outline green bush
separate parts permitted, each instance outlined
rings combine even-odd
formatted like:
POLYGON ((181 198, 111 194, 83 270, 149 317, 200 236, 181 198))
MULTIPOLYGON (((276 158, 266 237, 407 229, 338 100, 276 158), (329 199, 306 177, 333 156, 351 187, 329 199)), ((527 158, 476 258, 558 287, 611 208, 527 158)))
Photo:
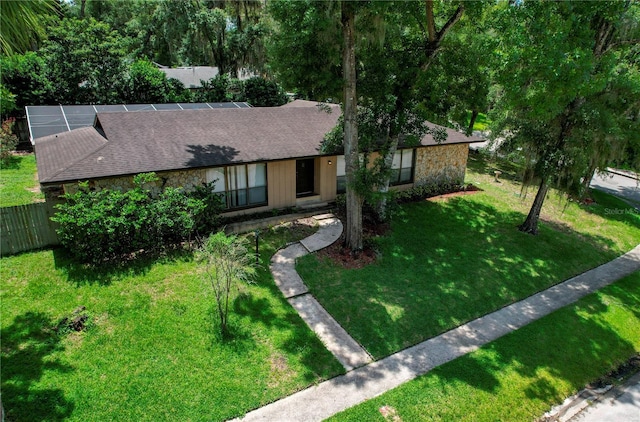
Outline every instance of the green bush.
POLYGON ((75 193, 64 195, 65 202, 57 206, 59 212, 51 219, 59 224, 57 232, 61 242, 75 257, 82 261, 95 264, 143 249, 150 250, 187 239, 199 230, 212 229, 209 225, 215 223, 216 219, 210 216, 204 217, 208 213, 218 214, 221 209, 215 205, 217 196, 209 189, 207 195, 205 186, 195 194, 188 194, 181 188, 167 188, 155 195, 149 187, 158 180, 153 172, 134 176, 134 188, 125 192, 107 189, 96 191, 89 190, 87 182, 82 183, 79 190, 75 193))
POLYGON ((267 107, 280 106, 287 103, 287 97, 283 90, 276 82, 259 77, 253 77, 244 81, 244 91, 245 101, 255 107, 267 107))
POLYGON ((8 166, 11 160, 12 154, 16 147, 18 143, 18 138, 12 131, 15 120, 13 117, 4 121, 1 126, 0 131, 0 165, 4 167, 8 166))

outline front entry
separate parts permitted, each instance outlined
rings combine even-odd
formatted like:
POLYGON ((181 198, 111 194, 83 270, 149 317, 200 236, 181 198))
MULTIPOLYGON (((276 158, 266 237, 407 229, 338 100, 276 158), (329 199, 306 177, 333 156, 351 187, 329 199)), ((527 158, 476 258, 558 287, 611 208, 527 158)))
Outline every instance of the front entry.
POLYGON ((301 197, 315 194, 314 193, 314 178, 315 174, 314 163, 315 159, 310 159, 296 160, 296 196, 301 197))

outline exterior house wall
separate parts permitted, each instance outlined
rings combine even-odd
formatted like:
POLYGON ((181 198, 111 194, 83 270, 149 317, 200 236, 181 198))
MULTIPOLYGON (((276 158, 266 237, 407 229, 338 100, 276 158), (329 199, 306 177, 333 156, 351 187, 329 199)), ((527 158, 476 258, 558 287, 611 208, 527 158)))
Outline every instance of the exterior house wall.
POLYGON ((319 184, 316 191, 319 193, 321 202, 329 202, 335 200, 337 193, 337 185, 336 156, 329 156, 327 157, 319 157, 317 160, 317 164, 316 168, 319 170, 319 174, 316 179, 319 184))
POLYGON ((441 145, 423 148, 418 148, 416 154, 414 181, 415 186, 432 184, 433 185, 445 183, 463 183, 465 175, 468 153, 468 144, 441 145))
MULTIPOLYGON (((250 214, 275 209, 335 201, 337 194, 337 174, 336 170, 337 156, 325 156, 315 158, 315 196, 296 199, 296 159, 267 162, 267 185, 268 205, 244 209, 226 211, 224 215, 250 214)), ((468 143, 416 148, 415 158, 414 183, 392 186, 396 190, 405 190, 415 186, 431 184, 460 183, 464 182, 468 152, 468 143)), ((191 169, 156 173, 160 180, 144 187, 159 191, 163 187, 183 187, 189 191, 206 182, 206 169, 191 169)), ((133 176, 91 180, 89 186, 97 190, 105 189, 126 190, 133 188, 133 176)), ((41 186, 47 202, 59 202, 59 196, 63 193, 59 184, 50 184, 41 186)), ((75 193, 79 187, 77 183, 63 184, 64 193, 75 193)), ((370 163, 375 160, 377 152, 370 155, 370 163)))
POLYGON ((269 208, 282 208, 295 206, 296 200, 296 164, 295 160, 285 160, 287 161, 269 162, 267 165, 267 180, 269 208))

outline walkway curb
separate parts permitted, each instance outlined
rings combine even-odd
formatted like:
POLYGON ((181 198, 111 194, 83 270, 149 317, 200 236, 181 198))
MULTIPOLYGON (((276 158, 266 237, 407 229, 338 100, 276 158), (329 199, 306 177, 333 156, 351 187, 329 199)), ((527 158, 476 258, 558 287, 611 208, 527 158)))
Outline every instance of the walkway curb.
POLYGON ((248 413, 240 421, 321 421, 337 413, 374 397, 428 372, 432 369, 456 358, 476 350, 483 345, 536 320, 640 269, 640 244, 631 251, 614 260, 520 301, 404 350, 372 363, 306 389, 248 413))

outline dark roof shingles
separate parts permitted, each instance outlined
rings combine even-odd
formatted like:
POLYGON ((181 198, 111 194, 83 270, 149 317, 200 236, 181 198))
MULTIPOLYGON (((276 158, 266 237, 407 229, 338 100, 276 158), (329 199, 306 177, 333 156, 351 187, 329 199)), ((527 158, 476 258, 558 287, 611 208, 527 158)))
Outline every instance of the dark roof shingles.
MULTIPOLYGON (((108 141, 104 140, 94 128, 84 128, 58 135, 55 140, 43 138, 36 141, 36 151, 41 182, 62 182, 140 173, 145 172, 221 166, 230 164, 307 157, 319 155, 320 145, 325 134, 336 125, 340 112, 339 107, 333 107, 332 114, 315 107, 267 108, 166 111, 158 111, 130 113, 122 112, 99 113, 97 119, 108 141), (96 136, 103 140, 98 145, 96 136)), ((448 135, 447 144, 474 141, 460 133, 447 129, 448 135)), ((436 145, 431 136, 422 140, 422 145, 436 145)))

